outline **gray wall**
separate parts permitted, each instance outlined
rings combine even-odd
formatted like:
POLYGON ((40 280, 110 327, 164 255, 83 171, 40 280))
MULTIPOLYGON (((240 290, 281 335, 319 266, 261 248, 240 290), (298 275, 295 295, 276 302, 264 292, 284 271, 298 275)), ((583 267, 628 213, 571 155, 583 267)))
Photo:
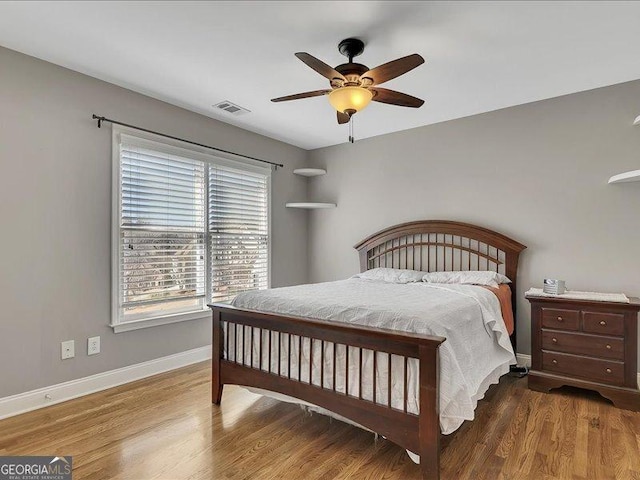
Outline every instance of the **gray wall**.
MULTIPOLYGON (((309 223, 309 274, 312 282, 344 278, 358 271, 358 260, 353 245, 368 235, 387 226, 416 219, 450 219, 478 224, 503 233, 528 246, 521 258, 518 288, 519 353, 530 353, 530 310, 523 294, 530 286, 540 286, 544 277, 566 279, 569 289, 620 292, 640 297, 640 183, 606 185, 610 175, 640 168, 640 127, 632 127, 633 120, 640 112, 640 81, 627 83, 502 110, 314 151, 309 155, 313 166, 328 168, 328 175, 309 180, 309 195, 313 200, 337 202, 337 209, 312 212, 309 223)), ((374 105, 368 108, 396 108, 384 105, 374 105)))
MULTIPOLYGON (((273 237, 272 285, 278 286, 343 278, 358 271, 358 259, 352 245, 371 233, 392 224, 417 219, 452 219, 475 223, 503 232, 529 246, 521 260, 518 322, 521 353, 529 353, 529 313, 522 292, 545 277, 566 278, 569 288, 625 292, 640 296, 640 258, 636 250, 640 242, 640 183, 608 186, 608 176, 640 167, 640 128, 630 126, 640 109, 640 81, 623 84, 329 148, 307 152, 30 57, 0 47, 0 249, 1 253, 0 303, 0 397, 10 395, 210 344, 209 320, 200 320, 116 334, 110 328, 110 256, 111 128, 97 129, 89 116, 94 112, 250 155, 280 161, 287 166, 273 175, 272 219, 273 237), (283 203, 307 198, 338 203, 338 209, 311 212, 285 209, 283 203), (310 164, 328 168, 328 175, 308 180, 291 174, 293 168, 310 164), (76 339, 76 359, 60 361, 60 341, 76 339), (86 357, 86 337, 102 336, 102 354, 86 357)), ((395 108, 384 104, 369 108, 395 108)))
POLYGON ((97 129, 90 116, 96 113, 248 155, 279 161, 286 166, 273 174, 272 219, 273 244, 272 285, 279 286, 306 282, 307 216, 305 212, 285 209, 284 203, 306 197, 307 180, 292 174, 292 169, 302 165, 306 157, 305 151, 33 58, 0 47, 0 253, 0 397, 10 395, 210 344, 210 320, 199 320, 117 334, 109 328, 110 313, 111 128, 97 129), (95 335, 102 336, 102 354, 90 357, 86 356, 86 338, 95 335), (60 361, 60 342, 68 339, 76 340, 76 358, 60 361))

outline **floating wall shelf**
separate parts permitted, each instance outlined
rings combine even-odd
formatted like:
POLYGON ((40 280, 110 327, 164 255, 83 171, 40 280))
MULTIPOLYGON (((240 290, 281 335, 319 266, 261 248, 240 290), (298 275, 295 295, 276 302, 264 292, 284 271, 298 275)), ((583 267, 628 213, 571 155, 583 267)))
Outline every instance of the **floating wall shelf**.
MULTIPOLYGON (((640 170, 633 170, 635 171, 630 171, 619 174, 613 176, 609 178, 608 184, 616 184, 621 183, 636 182, 640 181, 640 170)), ((635 118, 633 125, 635 126, 640 126, 640 115, 635 118)))
POLYGON ((631 171, 612 176, 607 183, 612 184, 640 181, 640 170, 631 171))
POLYGON ((322 169, 312 168, 302 168, 300 169, 296 169, 292 172, 295 174, 307 177, 312 177, 324 175, 326 174, 326 170, 322 169))
MULTIPOLYGON (((286 203, 286 208, 313 209, 324 209, 335 208, 336 204, 332 203, 312 202, 292 202, 290 203, 286 203)), ((317 168, 302 168, 300 169, 295 169, 293 173, 301 176, 310 177, 320 176, 326 174, 326 170, 317 168)))
POLYGON ((308 202, 296 202, 292 203, 286 203, 286 207, 289 208, 314 209, 322 209, 335 208, 337 204, 330 203, 308 202))

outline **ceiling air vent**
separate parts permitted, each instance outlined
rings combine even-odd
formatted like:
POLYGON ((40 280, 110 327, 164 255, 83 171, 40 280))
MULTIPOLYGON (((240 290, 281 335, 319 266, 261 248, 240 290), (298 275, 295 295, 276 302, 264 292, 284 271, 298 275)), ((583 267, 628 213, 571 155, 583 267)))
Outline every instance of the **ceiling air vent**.
POLYGON ((251 111, 233 103, 229 101, 222 101, 212 106, 215 108, 237 116, 245 114, 251 111))

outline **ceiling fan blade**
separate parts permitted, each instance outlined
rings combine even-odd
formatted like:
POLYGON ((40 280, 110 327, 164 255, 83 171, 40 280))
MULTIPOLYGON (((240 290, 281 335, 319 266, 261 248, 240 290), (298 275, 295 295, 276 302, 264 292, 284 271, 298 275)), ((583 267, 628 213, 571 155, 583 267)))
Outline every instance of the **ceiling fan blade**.
POLYGON ((331 92, 331 89, 326 89, 322 90, 311 91, 292 95, 271 99, 272 102, 279 102, 306 98, 320 96, 325 95, 331 92))
POLYGON ((406 107, 419 108, 424 104, 424 100, 399 92, 383 88, 376 87, 369 89, 374 92, 373 101, 406 107))
POLYGON ((360 78, 368 78, 372 80, 374 85, 381 84, 406 73, 420 65, 426 61, 418 54, 414 54, 383 64, 362 74, 360 78))
POLYGON ((337 118, 338 124, 344 124, 349 122, 351 120, 350 119, 349 115, 346 114, 341 112, 337 112, 337 118))
POLYGON ((345 77, 333 68, 315 57, 305 52, 299 52, 294 55, 311 68, 323 76, 330 80, 337 79, 344 81, 346 81, 345 77))

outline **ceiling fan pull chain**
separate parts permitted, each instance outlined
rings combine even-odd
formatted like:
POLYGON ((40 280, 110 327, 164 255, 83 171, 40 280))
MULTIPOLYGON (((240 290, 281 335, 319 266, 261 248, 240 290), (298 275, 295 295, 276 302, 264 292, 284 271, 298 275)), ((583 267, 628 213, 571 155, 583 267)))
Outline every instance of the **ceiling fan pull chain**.
POLYGON ((354 115, 351 115, 350 119, 349 120, 349 141, 350 143, 354 143, 353 129, 354 115))

